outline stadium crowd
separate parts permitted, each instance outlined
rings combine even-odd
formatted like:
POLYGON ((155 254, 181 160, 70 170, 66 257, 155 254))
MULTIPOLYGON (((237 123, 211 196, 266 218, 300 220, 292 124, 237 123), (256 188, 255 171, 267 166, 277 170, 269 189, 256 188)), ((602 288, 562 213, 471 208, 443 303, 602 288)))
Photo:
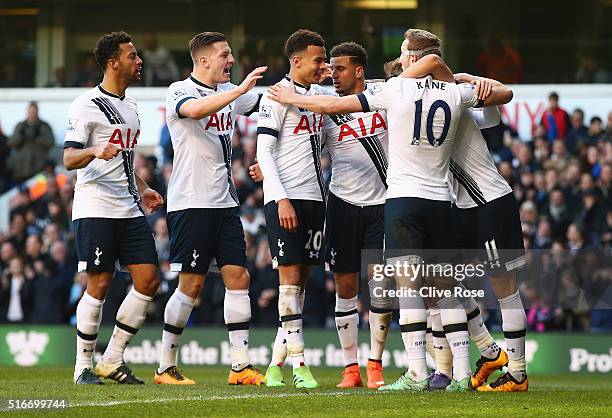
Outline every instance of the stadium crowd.
MULTIPOLYGON (((534 331, 565 330, 608 332, 612 330, 612 310, 597 309, 597 296, 610 298, 610 252, 612 240, 612 208, 610 204, 612 181, 612 111, 605 121, 594 116, 586 126, 582 110, 576 108, 570 115, 559 107, 559 97, 551 93, 550 104, 532 138, 519 138, 511 128, 503 124, 483 131, 500 172, 512 187, 520 205, 520 214, 529 263, 519 276, 530 329, 534 331)), ((84 278, 78 276, 71 216, 75 175, 49 163, 34 167, 32 173, 17 175, 17 170, 25 170, 24 164, 8 165, 15 154, 19 135, 34 135, 45 129, 37 115, 30 115, 42 128, 35 129, 24 120, 25 127, 18 125, 10 139, 0 135, 0 177, 18 182, 42 170, 43 176, 27 187, 22 182, 10 205, 10 228, 0 232, 0 322, 46 324, 73 323, 76 306, 85 288, 84 278)), ((278 274, 273 268, 265 228, 262 187, 249 178, 248 167, 255 162, 256 138, 241 134, 237 128, 232 139, 233 179, 238 193, 247 244, 248 269, 251 276, 252 323, 258 326, 277 326, 278 274)), ((304 312, 304 325, 334 328, 334 278, 321 267, 313 270, 309 280, 304 312)), ((170 271, 168 231, 163 211, 147 217, 154 230, 162 284, 147 319, 150 324, 162 325, 164 306, 178 284, 177 274, 170 271)), ((172 169, 172 146, 166 129, 160 140, 161 158, 139 155, 135 162, 136 172, 164 197, 172 169)), ((190 323, 223 325, 224 287, 219 275, 211 272, 190 319, 190 323)), ((103 323, 114 324, 114 313, 131 285, 127 273, 118 272, 105 305, 103 323)), ((482 307, 483 316, 492 330, 499 330, 499 312, 482 307)), ((362 316, 361 326, 367 327, 368 302, 367 287, 362 285, 360 312, 362 316)), ((37 161, 45 162, 49 148, 36 144, 37 161)), ((324 154, 322 164, 326 180, 331 177, 329 157, 324 154)))

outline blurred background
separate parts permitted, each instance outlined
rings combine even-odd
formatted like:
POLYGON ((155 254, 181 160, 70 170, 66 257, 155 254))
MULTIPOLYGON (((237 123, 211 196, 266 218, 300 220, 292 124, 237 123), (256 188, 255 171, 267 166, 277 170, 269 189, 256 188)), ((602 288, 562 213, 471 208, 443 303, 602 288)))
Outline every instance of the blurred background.
POLYGON ((193 35, 202 31, 221 31, 229 36, 237 61, 233 76, 236 82, 253 67, 264 64, 269 66, 266 81, 272 82, 285 72, 287 64, 281 49, 288 35, 299 27, 310 28, 323 34, 329 46, 351 39, 362 44, 370 55, 370 76, 382 77, 382 63, 396 57, 405 30, 409 27, 428 28, 443 40, 445 56, 451 68, 460 68, 464 71, 485 73, 495 71, 497 78, 506 83, 609 83, 612 58, 612 0, 550 1, 511 0, 494 3, 483 0, 464 2, 437 0, 269 0, 264 3, 242 0, 217 1, 195 0, 48 0, 44 1, 4 0, 0 2, 0 87, 88 86, 97 83, 97 70, 90 53, 99 34, 122 28, 134 36, 150 70, 142 84, 148 86, 162 86, 190 71, 191 65, 185 44, 193 35), (155 67, 170 58, 172 62, 158 72, 155 67))
MULTIPOLYGON (((612 0, 555 1, 515 1, 371 0, 245 1, 77 0, 18 1, 0 0, 0 322, 16 324, 74 324, 75 308, 86 282, 77 274, 71 212, 75 172, 66 172, 60 164, 68 105, 75 97, 102 80, 91 52, 100 34, 121 29, 131 34, 144 64, 143 80, 127 92, 139 101, 142 128, 135 170, 165 197, 173 159, 171 139, 164 121, 165 86, 190 74, 191 65, 186 42, 201 31, 221 31, 228 36, 236 61, 231 77, 236 84, 255 66, 268 65, 262 85, 275 84, 289 69, 282 49, 287 36, 300 27, 315 30, 325 37, 329 51, 334 44, 351 40, 361 43, 369 52, 368 78, 383 77, 382 64, 397 57, 405 29, 415 27, 431 30, 442 39, 444 56, 451 69, 495 78, 513 87, 515 99, 502 109, 503 124, 484 131, 491 154, 519 201, 525 244, 532 252, 521 284, 531 332, 566 331, 612 333, 610 254, 612 231, 610 196, 612 181, 612 84, 612 0)), ((272 269, 262 207, 263 189, 248 178, 247 169, 256 159, 256 119, 239 118, 232 142, 233 176, 240 199, 252 285, 253 324, 274 327, 277 322, 277 273, 272 269)), ((320 268, 314 270, 307 291, 304 321, 307 327, 334 328, 334 277, 320 268)), ((165 303, 177 285, 177 276, 169 271, 169 245, 164 211, 147 217, 154 230, 163 282, 146 323, 160 327, 165 303)), ((211 274, 189 323, 223 325, 223 286, 218 276, 211 274)), ((129 276, 118 272, 104 310, 103 324, 112 325, 117 308, 131 285, 129 276)), ((483 307, 484 317, 493 330, 499 330, 499 312, 483 307)), ((362 295, 361 325, 367 329, 367 295, 362 295)), ((329 157, 323 156, 326 181, 330 181, 329 157)))

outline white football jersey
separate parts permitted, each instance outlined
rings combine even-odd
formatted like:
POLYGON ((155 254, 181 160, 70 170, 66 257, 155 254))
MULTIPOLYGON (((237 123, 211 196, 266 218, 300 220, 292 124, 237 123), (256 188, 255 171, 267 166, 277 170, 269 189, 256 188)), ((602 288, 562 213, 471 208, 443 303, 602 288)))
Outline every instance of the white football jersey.
MULTIPOLYGON (((279 179, 289 199, 295 199, 323 201, 325 187, 320 164, 321 142, 320 135, 324 119, 322 115, 291 105, 287 105, 276 102, 264 96, 261 101, 258 120, 257 133, 270 135, 277 138, 272 154, 278 174, 279 179)), ((294 82, 298 94, 313 95, 324 94, 319 86, 313 84, 308 88, 294 82)), ((265 203, 278 199, 279 191, 273 190, 269 183, 264 179, 263 186, 265 203)), ((291 81, 287 75, 280 83, 289 87, 291 81)))
POLYGON ((395 77, 386 82, 369 86, 365 92, 358 95, 364 112, 375 110, 387 110, 389 141, 389 166, 387 174, 387 198, 414 197, 442 201, 450 201, 448 178, 448 170, 450 155, 462 111, 467 108, 477 106, 479 102, 472 85, 448 83, 434 80, 430 77, 419 79, 411 79, 395 77))
POLYGON ((87 148, 108 143, 111 143, 123 150, 116 157, 108 161, 95 158, 85 167, 77 170, 72 216, 73 220, 84 218, 130 218, 145 216, 140 205, 141 199, 136 186, 134 167, 134 151, 140 132, 140 124, 136 101, 128 96, 120 97, 98 86, 89 90, 74 100, 69 109, 67 130, 65 136, 64 148, 87 148))
POLYGON ((183 117, 179 113, 180 106, 186 101, 216 94, 236 88, 235 84, 227 83, 221 84, 214 89, 202 83, 190 75, 187 79, 173 83, 169 86, 166 96, 166 119, 174 150, 173 169, 168 187, 167 202, 169 212, 193 208, 221 208, 239 206, 238 196, 232 178, 231 165, 232 149, 231 142, 237 114, 248 115, 257 109, 260 95, 252 92, 242 95, 219 111, 199 120, 183 117))
POLYGON ((386 193, 387 154, 388 148, 386 115, 385 110, 365 113, 359 112, 347 114, 325 116, 322 134, 322 140, 330 155, 332 173, 329 191, 342 200, 357 206, 364 206, 384 204, 386 193))
POLYGON ((465 111, 461 116, 449 168, 452 175, 452 188, 456 199, 455 204, 460 208, 470 208, 484 204, 512 192, 511 188, 505 180, 499 173, 490 154, 485 140, 478 126, 473 117, 473 112, 465 111))

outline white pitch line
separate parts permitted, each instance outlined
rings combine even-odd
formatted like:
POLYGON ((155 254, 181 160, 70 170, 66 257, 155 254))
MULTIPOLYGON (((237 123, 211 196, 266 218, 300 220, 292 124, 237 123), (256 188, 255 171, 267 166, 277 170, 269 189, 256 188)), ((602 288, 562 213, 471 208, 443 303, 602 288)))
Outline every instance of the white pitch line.
MULTIPOLYGON (((181 401, 206 401, 229 400, 245 399, 266 398, 284 398, 306 396, 336 396, 340 395, 344 396, 349 395, 351 396, 355 394, 341 391, 337 391, 335 392, 309 393, 289 393, 267 394, 226 395, 222 396, 218 395, 214 395, 209 397, 198 396, 178 398, 165 398, 143 399, 122 400, 101 402, 70 403, 69 408, 85 407, 103 407, 130 404, 149 403, 159 403, 181 401)), ((365 393, 359 393, 362 395, 365 393)))

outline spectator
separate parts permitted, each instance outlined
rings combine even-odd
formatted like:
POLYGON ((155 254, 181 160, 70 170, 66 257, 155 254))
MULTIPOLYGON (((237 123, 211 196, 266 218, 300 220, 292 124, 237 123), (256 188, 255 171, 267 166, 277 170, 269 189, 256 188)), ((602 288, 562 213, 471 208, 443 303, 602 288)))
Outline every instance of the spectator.
POLYGON ((572 219, 572 214, 570 211, 566 202, 564 193, 560 188, 556 188, 551 191, 547 215, 550 217, 552 225, 552 238, 562 238, 565 236, 565 232, 572 219))
POLYGON ((545 172, 546 190, 547 193, 550 193, 554 188, 558 186, 558 181, 559 177, 557 171, 553 168, 547 168, 545 172))
POLYGON ((26 120, 18 123, 8 143, 12 150, 9 160, 9 165, 14 179, 19 182, 27 180, 42 169, 48 155, 54 144, 54 137, 50 125, 46 122, 39 119, 38 110, 38 106, 36 102, 30 102, 28 108, 26 120))
POLYGON ((552 92, 549 96, 549 106, 542 116, 541 123, 545 128, 547 133, 547 137, 550 142, 553 142, 556 138, 565 139, 571 125, 569 117, 566 111, 559 107, 559 97, 556 92, 552 92))
POLYGON ((606 129, 605 134, 606 132, 606 138, 608 142, 612 141, 612 111, 610 111, 607 116, 607 120, 606 129))
POLYGON ((88 55, 78 70, 74 85, 76 87, 94 87, 101 81, 102 75, 99 69, 92 54, 92 55, 88 55))
POLYGON ((163 164, 172 164, 174 155, 174 152, 172 143, 170 133, 168 126, 164 122, 164 126, 162 128, 160 136, 160 145, 162 152, 162 160, 163 164))
POLYGON ((9 236, 9 240, 13 243, 15 247, 20 249, 24 249, 27 236, 26 231, 27 223, 26 225, 24 214, 17 212, 13 214, 10 225, 9 236))
POLYGON ((591 175, 594 179, 598 179, 601 173, 602 166, 599 161, 599 152, 597 146, 592 145, 587 148, 585 157, 583 163, 582 171, 591 175))
POLYGON ((3 66, 0 75, 0 88, 9 87, 27 87, 29 83, 28 82, 27 78, 22 71, 18 71, 17 66, 12 62, 6 62, 3 66))
POLYGON ((53 78, 49 80, 45 87, 66 87, 69 85, 66 81, 65 72, 65 68, 63 67, 58 67, 54 70, 53 74, 53 78))
POLYGON ((16 323, 25 322, 29 321, 31 306, 31 299, 27 287, 27 283, 34 274, 32 270, 26 267, 23 261, 20 257, 15 257, 10 260, 8 269, 2 273, 0 287, 0 304, 1 310, 0 317, 9 322, 16 323))
POLYGON ((582 200, 582 208, 574 220, 583 226, 584 238, 591 244, 596 245, 600 244, 600 238, 607 228, 607 225, 605 217, 606 212, 603 206, 600 202, 600 197, 594 190, 590 189, 583 193, 582 200))
POLYGON ((482 76, 493 78, 503 83, 514 84, 522 83, 524 77, 522 61, 518 52, 508 45, 506 45, 495 35, 490 35, 488 42, 488 46, 486 50, 481 53, 477 59, 476 66, 477 73, 484 75, 482 76))
POLYGON ((243 226, 244 230, 253 236, 257 236, 265 226, 265 219, 262 211, 257 210, 249 204, 245 204, 241 206, 241 219, 243 226))
POLYGON ((534 150, 533 155, 536 162, 539 166, 545 165, 550 157, 550 148, 549 143, 547 139, 542 137, 535 137, 534 142, 533 140, 534 146, 534 150))
POLYGON ((610 194, 610 188, 612 185, 612 165, 608 164, 604 164, 601 169, 601 172, 597 182, 597 186, 602 193, 602 196, 609 201, 612 197, 610 194))
POLYGON ((520 142, 516 142, 513 145, 513 152, 515 157, 512 161, 512 165, 514 169, 515 180, 520 181, 520 175, 524 172, 532 173, 538 169, 537 165, 532 157, 532 152, 530 148, 527 144, 520 142))
POLYGON ((590 53, 579 56, 579 66, 575 76, 576 83, 605 83, 609 82, 609 77, 607 72, 599 67, 597 62, 590 53))
POLYGON ((567 168, 570 161, 570 157, 567 152, 566 146, 564 141, 560 139, 556 139, 552 144, 552 153, 549 159, 545 163, 545 169, 552 168, 559 172, 564 172, 567 168))
POLYGON ((594 144, 598 141, 604 139, 605 132, 603 128, 603 123, 601 118, 597 116, 591 117, 590 124, 588 130, 589 141, 589 145, 594 144))
POLYGON ((165 217, 160 217, 155 221, 153 229, 154 230, 155 242, 156 249, 160 262, 165 262, 169 260, 170 256, 170 245, 167 225, 165 217))
POLYGON ((584 113, 582 109, 576 108, 572 114, 570 122, 571 123, 571 127, 566 137, 566 141, 565 141, 567 150, 573 155, 576 151, 577 144, 588 141, 588 128, 584 124, 584 113))
POLYGON ((256 307, 253 311, 254 316, 253 320, 255 323, 272 325, 278 323, 278 311, 277 307, 278 301, 278 272, 272 268, 272 260, 267 239, 264 236, 257 245, 257 253, 255 261, 255 270, 253 276, 254 278, 252 288, 254 296, 251 300, 256 302, 256 307))
POLYGON ((64 243, 58 242, 54 249, 54 254, 57 261, 52 260, 46 257, 37 259, 34 263, 35 276, 28 282, 31 287, 32 307, 31 319, 33 323, 52 324, 64 323, 66 316, 66 306, 68 301, 69 291, 74 271, 74 263, 72 263, 72 268, 66 265, 68 261, 64 243))
POLYGON ((74 281, 70 289, 70 293, 67 308, 68 315, 70 318, 70 324, 76 327, 76 309, 79 302, 86 289, 87 283, 87 275, 79 273, 75 276, 74 281))
POLYGON ((30 234, 26 240, 25 249, 26 263, 33 266, 39 261, 46 265, 50 261, 47 255, 42 253, 42 240, 39 235, 35 234, 30 234))
POLYGON ((1 244, 0 250, 0 274, 9 267, 9 263, 13 258, 17 257, 17 253, 14 244, 10 241, 6 241, 1 244))
POLYGON ((573 254, 582 249, 585 248, 585 242, 583 230, 577 223, 571 223, 568 228, 566 237, 568 242, 568 248, 573 254))
POLYGON ((179 80, 179 71, 174 59, 169 51, 159 44, 155 35, 150 35, 144 40, 143 60, 146 64, 144 67, 144 74, 145 84, 147 87, 154 86, 168 86, 173 82, 179 80))
POLYGON ((552 233, 552 229, 551 224, 547 217, 542 217, 538 224, 537 229, 533 243, 533 249, 547 249, 551 248, 552 243, 552 239, 551 237, 552 233))
POLYGON ((11 149, 8 143, 8 137, 5 135, 0 126, 0 195, 8 188, 11 183, 11 179, 10 172, 8 165, 8 161, 11 149))
POLYGON ((76 272, 76 260, 69 255, 67 246, 65 242, 61 240, 55 240, 49 249, 49 254, 51 259, 54 264, 53 269, 53 276, 59 278, 66 288, 69 289, 74 279, 76 272))

